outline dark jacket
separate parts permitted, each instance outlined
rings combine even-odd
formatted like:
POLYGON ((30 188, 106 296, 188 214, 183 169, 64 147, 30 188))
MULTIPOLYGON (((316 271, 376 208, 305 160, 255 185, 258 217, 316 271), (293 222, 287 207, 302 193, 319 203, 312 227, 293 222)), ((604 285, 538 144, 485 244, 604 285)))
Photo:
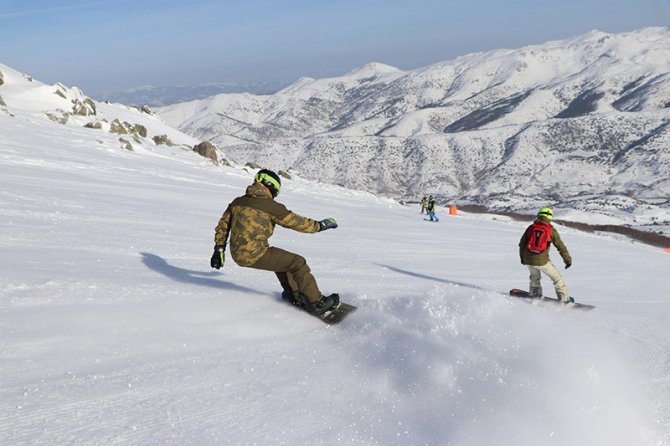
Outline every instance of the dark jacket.
POLYGON ((539 222, 551 226, 552 228, 551 242, 545 251, 541 253, 533 253, 527 249, 528 236, 529 230, 533 225, 529 225, 521 238, 519 245, 519 253, 522 264, 526 265, 541 266, 546 264, 549 260, 549 253, 551 245, 552 244, 556 247, 565 264, 571 264, 572 260, 568 250, 564 243, 562 241, 556 228, 547 221, 543 219, 538 219, 534 222, 539 222))

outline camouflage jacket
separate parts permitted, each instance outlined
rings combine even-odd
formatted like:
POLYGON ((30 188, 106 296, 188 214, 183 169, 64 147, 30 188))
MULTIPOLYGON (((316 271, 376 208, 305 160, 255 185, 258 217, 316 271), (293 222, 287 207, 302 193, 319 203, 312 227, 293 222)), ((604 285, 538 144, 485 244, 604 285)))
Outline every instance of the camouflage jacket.
POLYGON ((268 239, 272 236, 276 224, 291 229, 305 233, 314 233, 320 231, 320 225, 318 221, 303 217, 289 210, 283 205, 274 200, 269 190, 260 183, 256 182, 247 187, 245 195, 234 199, 228 206, 215 229, 215 245, 225 245, 230 237, 230 250, 233 259, 239 266, 250 266, 257 262, 265 253, 269 247, 268 239))
POLYGON ((522 264, 527 265, 540 266, 546 264, 549 260, 549 252, 552 243, 556 247, 565 264, 571 264, 572 260, 568 250, 564 243, 562 241, 558 232, 554 226, 547 222, 544 223, 552 225, 551 243, 543 253, 533 253, 527 249, 528 235, 528 230, 532 225, 529 226, 524 233, 519 243, 519 251, 521 262, 522 264))

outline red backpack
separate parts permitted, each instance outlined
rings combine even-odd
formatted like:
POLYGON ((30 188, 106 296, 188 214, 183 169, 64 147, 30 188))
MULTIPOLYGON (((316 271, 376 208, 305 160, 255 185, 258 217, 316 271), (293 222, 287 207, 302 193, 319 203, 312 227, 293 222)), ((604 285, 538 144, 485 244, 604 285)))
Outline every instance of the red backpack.
POLYGON ((537 254, 544 252, 549 246, 551 242, 552 230, 553 229, 551 225, 544 222, 536 221, 527 228, 527 243, 526 248, 531 252, 537 254))

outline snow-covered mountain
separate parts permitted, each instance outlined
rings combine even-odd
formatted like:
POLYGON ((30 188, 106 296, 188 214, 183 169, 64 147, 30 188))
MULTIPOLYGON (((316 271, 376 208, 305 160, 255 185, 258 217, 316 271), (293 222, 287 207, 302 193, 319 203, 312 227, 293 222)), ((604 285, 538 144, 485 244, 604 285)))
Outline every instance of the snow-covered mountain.
POLYGON ((223 95, 157 109, 161 117, 184 132, 216 143, 233 160, 298 171, 301 176, 394 197, 415 199, 428 192, 438 195, 443 202, 482 204, 495 209, 532 210, 547 203, 599 222, 598 213, 623 223, 667 231, 670 218, 670 28, 656 27, 616 35, 594 31, 579 37, 511 50, 499 50, 472 54, 412 71, 403 71, 375 62, 338 78, 303 79, 271 96, 244 94, 223 95))

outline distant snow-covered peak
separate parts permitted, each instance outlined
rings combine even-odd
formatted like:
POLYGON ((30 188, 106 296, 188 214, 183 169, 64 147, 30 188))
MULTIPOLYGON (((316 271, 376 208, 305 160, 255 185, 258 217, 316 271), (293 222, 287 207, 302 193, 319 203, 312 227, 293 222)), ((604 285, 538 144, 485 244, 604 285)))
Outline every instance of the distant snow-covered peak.
POLYGON ((398 68, 385 64, 377 62, 372 62, 355 69, 351 71, 344 75, 344 77, 374 77, 391 73, 402 73, 403 71, 398 68))

